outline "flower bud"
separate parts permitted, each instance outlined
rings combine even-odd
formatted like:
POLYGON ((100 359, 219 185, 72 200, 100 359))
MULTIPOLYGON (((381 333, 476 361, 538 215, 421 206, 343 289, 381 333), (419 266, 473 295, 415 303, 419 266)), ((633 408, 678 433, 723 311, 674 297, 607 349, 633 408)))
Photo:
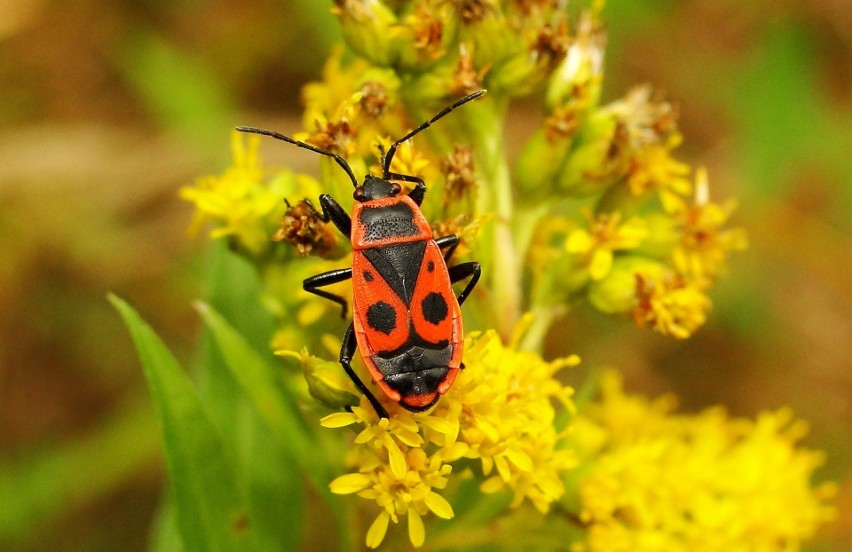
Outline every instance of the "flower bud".
POLYGON ((391 64, 395 61, 396 53, 393 46, 394 40, 394 27, 398 21, 392 10, 379 0, 334 0, 333 12, 340 20, 344 39, 351 49, 376 64, 386 66, 391 64))
POLYGON ((586 120, 577 138, 576 143, 558 176, 558 186, 566 192, 574 196, 583 197, 602 193, 627 171, 627 157, 625 153, 629 145, 629 139, 625 127, 613 113, 604 110, 592 113, 586 120))
POLYGON ((416 4, 409 14, 402 17, 403 25, 399 27, 395 37, 396 49, 399 53, 398 66, 402 71, 421 72, 428 70, 443 58, 453 49, 458 27, 458 18, 454 17, 451 6, 447 3, 437 3, 428 0, 416 4))
POLYGON ((601 280, 591 282, 588 289, 587 296, 590 303, 598 310, 607 314, 627 312, 634 308, 637 304, 636 293, 636 274, 645 274, 660 279, 669 269, 661 262, 631 254, 616 258, 607 276, 601 280))
POLYGON ((306 348, 298 352, 285 350, 276 351, 276 355, 294 358, 298 360, 303 371, 310 395, 331 409, 338 410, 360 404, 360 400, 352 383, 346 376, 337 362, 325 360, 309 355, 306 348))
POLYGON ((529 194, 530 199, 538 198, 545 195, 550 191, 563 159, 570 148, 571 140, 563 136, 557 136, 553 139, 549 138, 546 129, 542 128, 537 130, 524 146, 515 165, 515 180, 525 197, 529 194))
POLYGON ((586 14, 581 21, 577 34, 568 48, 567 53, 551 77, 546 96, 546 101, 549 108, 553 109, 557 106, 583 98, 588 107, 596 105, 600 96, 603 71, 603 59, 606 37, 599 23, 591 15, 586 14))

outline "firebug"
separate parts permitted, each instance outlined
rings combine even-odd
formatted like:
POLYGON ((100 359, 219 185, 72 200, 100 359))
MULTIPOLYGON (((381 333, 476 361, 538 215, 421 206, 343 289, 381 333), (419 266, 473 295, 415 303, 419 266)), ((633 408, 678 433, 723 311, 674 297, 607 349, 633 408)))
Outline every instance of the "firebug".
POLYGON ((355 205, 350 216, 329 194, 320 194, 321 220, 332 223, 351 241, 353 249, 352 267, 323 272, 303 281, 304 290, 338 303, 346 315, 347 299, 320 288, 350 279, 353 283, 353 319, 344 335, 338 362, 383 419, 388 417, 387 411, 352 369, 351 361, 357 348, 373 380, 391 400, 411 411, 425 411, 449 390, 462 366, 463 327, 460 307, 478 282, 482 271, 479 262, 466 262, 447 268, 447 262, 460 242, 457 234, 435 238, 420 208, 427 189, 424 181, 416 176, 393 173, 390 169, 395 152, 400 145, 458 107, 485 94, 484 89, 463 97, 447 107, 391 145, 382 160, 382 178, 367 174, 360 186, 345 158, 334 153, 272 131, 238 126, 237 131, 266 135, 332 158, 348 175, 353 185, 355 205), (467 285, 457 297, 451 285, 467 278, 467 285), (409 194, 402 194, 399 181, 415 183, 409 194))

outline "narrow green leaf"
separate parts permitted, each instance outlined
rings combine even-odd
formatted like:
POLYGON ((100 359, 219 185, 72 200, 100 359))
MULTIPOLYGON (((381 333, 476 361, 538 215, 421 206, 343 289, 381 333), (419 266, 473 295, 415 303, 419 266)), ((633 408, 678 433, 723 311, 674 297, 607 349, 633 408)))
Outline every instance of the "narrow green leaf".
POLYGON ((325 461, 319 443, 311 434, 299 412, 293 399, 278 383, 275 365, 269 362, 248 343, 223 317, 207 304, 198 301, 196 306, 219 348, 232 374, 280 442, 286 444, 285 448, 291 462, 306 474, 319 494, 323 497, 337 519, 341 542, 345 547, 350 538, 345 528, 349 526, 340 503, 328 491, 328 483, 331 478, 328 468, 329 463, 325 461))
POLYGON ((172 484, 177 524, 185 549, 195 551, 256 550, 255 541, 244 498, 239 491, 233 463, 213 423, 199 401, 191 382, 164 344, 132 307, 117 297, 110 294, 109 299, 125 321, 138 351, 162 427, 167 463, 172 484))
POLYGON ((323 478, 316 469, 322 464, 317 462, 315 447, 306 426, 290 396, 278 385, 274 367, 249 345, 243 337, 220 315, 207 304, 199 302, 195 304, 218 346, 232 374, 261 415, 280 438, 287 443, 293 460, 308 473, 314 474, 319 479, 323 478))

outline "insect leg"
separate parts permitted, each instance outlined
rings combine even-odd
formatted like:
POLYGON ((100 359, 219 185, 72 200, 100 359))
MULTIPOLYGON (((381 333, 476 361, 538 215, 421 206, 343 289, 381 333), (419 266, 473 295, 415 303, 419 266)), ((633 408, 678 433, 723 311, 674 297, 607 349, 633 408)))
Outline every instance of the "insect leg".
POLYGON ((449 273, 451 283, 457 282, 469 277, 471 277, 465 288, 458 296, 458 303, 461 305, 476 285, 481 275, 481 265, 477 262, 473 261, 459 264, 450 268, 449 273))
POLYGON ((386 410, 357 375, 351 367, 351 361, 357 346, 353 324, 350 324, 345 332, 339 358, 340 363, 347 374, 359 390, 364 394, 371 404, 380 418, 390 418, 386 410))
POLYGON ((448 262, 457 248, 459 244, 459 237, 456 235, 450 235, 439 238, 435 240, 436 244, 441 248, 447 247, 447 249, 444 253, 444 258, 446 262, 448 262))
POLYGON ((352 277, 352 268, 344 268, 322 273, 308 278, 303 281, 303 289, 308 292, 330 300, 342 306, 341 317, 345 318, 347 311, 347 301, 343 297, 317 288, 344 281, 352 277))
POLYGON ((321 194, 319 197, 321 208, 322 208, 321 219, 325 222, 331 221, 348 240, 351 236, 351 219, 348 213, 328 194, 321 194))

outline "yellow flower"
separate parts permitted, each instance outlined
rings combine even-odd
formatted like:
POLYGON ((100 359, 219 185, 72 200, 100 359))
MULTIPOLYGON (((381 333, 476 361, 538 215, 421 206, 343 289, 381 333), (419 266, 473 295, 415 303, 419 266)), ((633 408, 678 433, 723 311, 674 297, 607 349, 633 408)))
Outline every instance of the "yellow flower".
MULTIPOLYGON (((195 185, 182 188, 179 196, 195 204, 196 209, 192 229, 197 230, 204 222, 212 221, 217 225, 210 233, 211 238, 234 236, 251 254, 257 254, 269 246, 271 230, 284 211, 281 190, 276 190, 264 183, 265 173, 261 166, 258 150, 260 137, 233 132, 231 142, 233 164, 220 176, 210 176, 200 179, 195 185)), ((295 183, 278 183, 287 185, 295 189, 295 183)))
POLYGON ((693 416, 672 414, 674 402, 670 396, 655 400, 624 394, 619 376, 609 371, 601 379, 602 397, 577 418, 573 437, 587 468, 575 482, 580 502, 580 519, 588 530, 584 541, 573 548, 577 552, 619 552, 725 550, 793 551, 814 533, 817 526, 831 518, 833 510, 827 502, 835 490, 833 484, 811 485, 813 471, 824 461, 822 453, 797 447, 806 430, 803 422, 796 421, 788 409, 760 414, 755 421, 729 417, 721 408, 712 408, 693 416))
POLYGON ((536 353, 515 350, 513 345, 504 346, 494 331, 483 335, 469 334, 465 343, 465 369, 460 372, 452 389, 427 413, 415 414, 388 403, 391 419, 379 419, 365 399, 351 411, 331 414, 320 420, 323 426, 333 428, 352 426, 358 428, 350 463, 358 471, 336 478, 331 485, 332 492, 343 494, 353 494, 374 501, 381 509, 367 533, 367 546, 375 547, 381 544, 390 521, 398 523, 401 517, 407 516, 409 537, 414 547, 424 543, 425 529, 422 518, 430 513, 447 519, 453 516, 452 506, 438 491, 446 488, 451 479, 452 463, 465 459, 479 460, 482 473, 481 490, 486 493, 508 488, 514 492, 513 508, 527 500, 543 513, 565 493, 561 474, 577 465, 574 453, 562 447, 568 429, 555 427, 557 411, 553 401, 573 413, 572 391, 553 377, 560 369, 578 363, 576 356, 545 363, 536 353))
POLYGON ((675 160, 671 155, 671 151, 681 142, 680 134, 672 134, 665 143, 653 143, 633 152, 627 178, 627 184, 631 192, 635 195, 641 195, 649 191, 656 191, 665 212, 671 212, 684 208, 686 199, 692 191, 692 184, 686 177, 690 171, 689 165, 675 160))
POLYGON ((569 253, 582 256, 584 265, 588 269, 591 280, 600 280, 607 276, 612 268, 614 251, 627 250, 638 247, 648 234, 645 223, 641 219, 634 217, 622 223, 621 214, 617 212, 611 214, 601 213, 596 216, 586 209, 584 213, 589 222, 590 230, 582 229, 577 229, 570 233, 565 244, 565 248, 569 253))
POLYGON ((735 207, 735 203, 731 200, 721 205, 708 201, 708 187, 706 170, 698 169, 696 177, 696 199, 695 204, 681 209, 673 214, 675 228, 681 237, 672 252, 673 263, 679 272, 699 281, 712 280, 723 266, 728 251, 743 250, 747 245, 747 239, 744 230, 738 228, 730 229, 723 229, 735 207))
MULTIPOLYGON (((433 170, 428 173, 424 170, 430 167, 430 162, 422 152, 414 147, 412 140, 408 140, 400 145, 396 150, 391 164, 390 171, 396 174, 406 175, 419 177, 431 181, 433 170)), ((379 162, 382 158, 382 152, 387 152, 393 141, 384 137, 378 137, 373 143, 373 152, 377 163, 370 167, 371 172, 377 175, 381 175, 382 171, 382 167, 379 162)))
POLYGON ((633 310, 633 316, 639 326, 649 325, 657 332, 680 339, 686 339, 705 323, 707 313, 712 305, 710 299, 695 285, 687 281, 683 277, 666 274, 656 277, 638 272, 635 277, 636 285, 635 290, 636 304, 633 310))
POLYGON ((420 433, 420 426, 411 413, 398 410, 391 419, 379 419, 365 399, 362 406, 352 408, 352 412, 341 412, 328 415, 320 421, 324 427, 335 428, 356 424, 365 426, 355 438, 356 447, 350 461, 359 471, 336 478, 330 485, 332 492, 339 494, 357 494, 361 497, 375 502, 382 509, 369 529, 366 538, 367 546, 374 548, 382 543, 390 520, 397 524, 400 517, 407 516, 409 537, 414 546, 421 546, 425 538, 425 530, 421 517, 431 512, 445 519, 452 518, 454 514, 449 502, 432 489, 442 490, 447 484, 447 477, 452 470, 451 466, 445 463, 440 453, 427 454, 423 448, 426 444, 420 433))

